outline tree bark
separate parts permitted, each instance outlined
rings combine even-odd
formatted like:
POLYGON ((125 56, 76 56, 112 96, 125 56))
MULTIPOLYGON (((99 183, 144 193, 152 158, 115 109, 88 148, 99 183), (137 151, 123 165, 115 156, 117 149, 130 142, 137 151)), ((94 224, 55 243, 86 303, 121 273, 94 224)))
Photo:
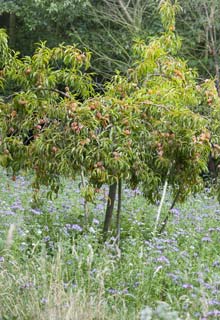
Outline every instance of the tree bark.
POLYGON ((172 166, 172 162, 170 166, 168 169, 168 170, 165 182, 164 183, 162 195, 160 202, 160 203, 157 214, 154 230, 153 234, 155 235, 156 234, 159 222, 162 209, 166 194, 168 185, 169 175, 170 177, 170 173, 172 166))
POLYGON ((109 231, 110 226, 113 213, 115 200, 117 187, 117 183, 116 182, 109 186, 109 191, 107 204, 105 218, 103 232, 104 236, 104 240, 106 239, 108 231, 109 231))
POLYGON ((171 213, 171 211, 174 207, 176 203, 176 202, 178 199, 180 191, 178 191, 175 197, 174 198, 174 199, 170 208, 169 209, 168 213, 161 225, 161 227, 158 233, 158 234, 162 234, 165 229, 166 226, 170 215, 171 213))
MULTIPOLYGON (((84 199, 83 208, 84 206, 84 214, 85 224, 89 223, 88 222, 88 204, 86 199, 84 199)), ((81 172, 81 179, 82 187, 85 188, 86 186, 84 174, 84 171, 82 167, 81 172)))

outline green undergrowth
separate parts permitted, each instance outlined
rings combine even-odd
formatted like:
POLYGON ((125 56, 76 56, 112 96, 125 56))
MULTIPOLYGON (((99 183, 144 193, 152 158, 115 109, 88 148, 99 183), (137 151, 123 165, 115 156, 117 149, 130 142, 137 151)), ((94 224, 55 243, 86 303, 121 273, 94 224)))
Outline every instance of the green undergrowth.
MULTIPOLYGON (((58 199, 47 200, 43 196, 41 205, 37 207, 32 200, 32 192, 29 185, 29 177, 18 177, 14 182, 2 172, 0 186, 0 213, 1 217, 0 236, 0 318, 5 320, 20 319, 57 319, 77 320, 86 319, 90 320, 113 319, 117 320, 184 319, 218 319, 220 312, 220 225, 220 208, 216 200, 205 194, 190 198, 185 204, 177 205, 173 210, 165 232, 159 236, 153 236, 157 207, 149 205, 138 190, 133 191, 123 188, 123 202, 120 247, 116 241, 114 235, 114 220, 109 240, 103 243, 101 231, 102 229, 107 192, 104 187, 100 192, 95 203, 89 205, 89 220, 86 226, 83 215, 83 200, 80 194, 78 183, 67 181, 58 199)), ((169 196, 167 196, 162 215, 163 220, 170 205, 169 196)))

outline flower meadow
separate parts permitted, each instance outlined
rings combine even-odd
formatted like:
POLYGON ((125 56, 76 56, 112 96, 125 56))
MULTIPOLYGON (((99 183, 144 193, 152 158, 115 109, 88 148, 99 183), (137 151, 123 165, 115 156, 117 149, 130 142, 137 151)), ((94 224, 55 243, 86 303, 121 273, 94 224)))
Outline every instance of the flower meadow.
MULTIPOLYGON (((206 192, 190 199, 185 203, 176 205, 163 234, 155 236, 153 232, 158 207, 148 204, 139 190, 132 191, 123 186, 123 198, 120 245, 118 245, 113 233, 104 244, 102 238, 102 230, 107 193, 107 188, 101 189, 94 203, 89 204, 89 222, 85 224, 83 213, 84 201, 81 195, 78 182, 66 181, 58 198, 51 200, 46 199, 46 189, 42 193, 39 203, 33 201, 29 176, 20 176, 14 181, 1 170, 0 193, 0 213, 1 217, 0 232, 0 319, 63 319, 72 320, 90 319, 139 320, 162 319, 220 319, 220 204, 206 192)), ((171 201, 168 195, 163 210, 161 220, 165 217, 171 201)))

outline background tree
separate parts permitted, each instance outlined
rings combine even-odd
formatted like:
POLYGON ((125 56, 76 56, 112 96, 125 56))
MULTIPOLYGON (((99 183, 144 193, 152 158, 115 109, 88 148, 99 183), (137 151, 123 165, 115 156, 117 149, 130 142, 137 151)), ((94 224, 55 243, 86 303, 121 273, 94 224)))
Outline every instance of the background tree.
POLYGON ((218 18, 220 11, 220 5, 219 1, 213 0, 208 0, 190 1, 180 1, 180 5, 182 6, 182 10, 177 18, 177 30, 183 39, 183 44, 182 53, 189 61, 190 65, 197 67, 201 75, 206 77, 214 74, 219 82, 219 68, 218 53, 220 44, 219 33, 219 27, 218 18))
MULTIPOLYGON (((61 2, 55 1, 25 1, 16 0, 5 1, 0 1, 1 25, 8 27, 11 47, 20 51, 22 55, 34 53, 35 43, 41 40, 47 40, 48 46, 53 47, 64 41, 67 44, 78 43, 81 49, 86 47, 93 52, 92 61, 92 68, 97 72, 96 81, 101 84, 106 79, 110 79, 116 68, 124 73, 132 62, 131 42, 138 38, 144 40, 163 31, 157 8, 160 1, 126 0, 84 1, 65 1, 61 2)), ((191 66, 198 68, 201 78, 217 74, 219 42, 218 33, 219 27, 217 18, 219 14, 219 2, 215 0, 208 0, 190 1, 178 1, 182 9, 177 16, 177 31, 183 39, 181 55, 188 60, 191 66)))
POLYGON ((92 68, 98 73, 97 81, 102 83, 102 79, 110 78, 116 69, 118 69, 125 72, 129 65, 131 50, 131 42, 134 37, 140 37, 145 38, 150 35, 154 34, 158 24, 160 25, 157 12, 157 6, 154 1, 135 1, 113 1, 107 0, 102 2, 98 1, 63 1, 62 3, 58 1, 22 1, 18 0, 14 1, 3 2, 0 10, 3 13, 8 13, 8 21, 6 24, 11 31, 11 44, 14 49, 21 51, 22 55, 28 54, 32 54, 35 48, 35 43, 46 39, 49 47, 55 46, 62 42, 68 44, 79 43, 81 49, 86 47, 93 52, 92 68), (16 24, 12 29, 10 26, 10 19, 9 15, 16 17, 16 24))

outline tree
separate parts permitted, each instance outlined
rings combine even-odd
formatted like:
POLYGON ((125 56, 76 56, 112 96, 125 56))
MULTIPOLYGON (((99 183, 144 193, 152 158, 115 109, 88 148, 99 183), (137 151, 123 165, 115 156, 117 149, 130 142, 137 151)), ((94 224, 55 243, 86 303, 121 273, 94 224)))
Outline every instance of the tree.
POLYGON ((35 43, 41 40, 46 40, 49 47, 55 46, 62 42, 66 44, 78 43, 81 49, 87 47, 93 53, 92 58, 92 67, 98 75, 96 77, 98 82, 102 82, 102 79, 110 79, 116 69, 124 71, 128 68, 130 60, 130 44, 133 38, 138 36, 144 38, 154 33, 158 23, 158 18, 155 1, 135 1, 112 1, 108 0, 104 1, 82 1, 78 0, 70 1, 50 1, 19 0, 15 1, 4 1, 0 7, 0 13, 8 13, 8 21, 12 15, 16 20, 15 26, 11 29, 9 21, 7 24, 11 31, 10 38, 15 40, 10 41, 13 48, 20 51, 22 55, 34 53, 35 47, 35 43))
MULTIPOLYGON (((209 122, 195 110, 207 104, 207 90, 200 90, 196 85, 197 73, 188 67, 186 62, 177 57, 181 42, 174 32, 175 14, 176 9, 169 0, 161 2, 160 11, 165 32, 159 37, 153 37, 147 45, 142 41, 137 41, 133 49, 134 61, 126 76, 117 73, 110 82, 106 84, 105 93, 101 95, 94 94, 91 77, 86 71, 89 66, 90 54, 82 52, 74 46, 61 46, 50 49, 42 42, 32 57, 18 58, 17 54, 7 49, 5 33, 1 32, 3 49, 2 64, 3 89, 0 110, 0 119, 2 131, 1 156, 1 164, 7 168, 11 168, 14 175, 22 169, 34 171, 35 180, 33 186, 37 189, 44 184, 53 192, 58 192, 62 176, 74 178, 81 173, 87 180, 87 186, 85 190, 85 198, 92 200, 96 189, 105 184, 111 185, 104 226, 104 234, 108 233, 112 217, 117 185, 120 197, 122 181, 133 188, 141 186, 146 197, 153 202, 160 199, 161 189, 171 188, 175 200, 183 201, 189 193, 196 192, 204 186, 200 173, 205 170, 210 147, 210 133, 208 129, 209 122)), ((219 104, 219 99, 208 100, 209 105, 219 104)), ((209 92, 215 88, 213 82, 209 82, 209 92)), ((119 222, 120 208, 119 202, 117 223, 119 222)))
MULTIPOLYGON (((127 128, 128 132, 132 128, 131 135, 136 134, 132 141, 133 159, 130 165, 131 176, 125 179, 131 186, 142 185, 147 198, 154 202, 160 195, 160 189, 168 183, 173 190, 175 201, 185 199, 188 193, 197 191, 204 184, 199 173, 206 168, 207 153, 210 148, 210 133, 204 128, 209 124, 197 114, 193 113, 201 103, 202 94, 207 97, 204 93, 197 90, 196 81, 197 73, 193 70, 188 68, 186 62, 175 57, 180 47, 179 38, 174 35, 174 8, 168 0, 161 5, 162 19, 166 33, 159 38, 153 38, 147 46, 144 42, 138 42, 134 48, 136 61, 133 68, 129 70, 129 80, 125 77, 117 77, 111 88, 110 96, 114 95, 123 101, 128 108, 135 105, 138 112, 135 119, 134 110, 132 121, 127 128)), ((210 86, 214 92, 215 88, 213 81, 210 86)))
POLYGON ((219 67, 218 54, 220 42, 219 35, 219 25, 217 17, 219 16, 220 10, 220 3, 216 0, 208 0, 188 1, 189 0, 181 2, 182 10, 177 19, 177 31, 183 38, 183 43, 182 54, 188 59, 190 64, 195 67, 200 71, 200 74, 206 77, 212 75, 218 80, 219 76, 219 67))
POLYGON ((89 1, 75 0, 70 1, 66 0, 61 2, 56 0, 51 1, 45 0, 41 0, 37 1, 33 0, 12 0, 8 1, 0 0, 0 14, 8 14, 8 23, 5 24, 8 28, 10 36, 14 41, 9 41, 13 49, 21 51, 22 55, 34 53, 35 47, 35 43, 41 40, 47 41, 50 47, 58 45, 60 43, 66 42, 68 45, 73 43, 72 39, 69 35, 69 31, 74 27, 78 27, 78 24, 82 29, 85 22, 85 17, 88 12, 89 1), (11 23, 13 19, 13 24, 11 23))

